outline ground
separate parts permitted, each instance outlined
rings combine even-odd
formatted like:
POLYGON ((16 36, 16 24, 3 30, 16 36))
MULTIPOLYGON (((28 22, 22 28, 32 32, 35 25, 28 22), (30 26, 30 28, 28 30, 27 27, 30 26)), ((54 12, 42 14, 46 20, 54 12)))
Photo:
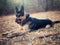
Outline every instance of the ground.
MULTIPOLYGON (((25 33, 26 31, 28 31, 28 30, 26 30, 25 28, 27 28, 27 27, 24 27, 24 29, 23 30, 21 30, 22 27, 20 25, 16 23, 15 20, 16 17, 15 17, 15 14, 14 15, 9 15, 9 16, 2 16, 0 17, 0 43, 1 45, 5 45, 5 44, 2 44, 1 42, 5 43, 9 41, 9 43, 7 44, 6 45, 20 45, 21 44, 21 45, 60 45, 60 23, 54 25, 54 27, 50 27, 50 28, 42 28, 42 29, 38 29, 37 31, 34 31, 34 32, 28 32, 28 33, 25 33), (22 34, 25 33, 24 35, 21 36, 15 37, 11 39, 8 39, 8 38, 5 39, 4 37, 4 40, 2 40, 3 37, 2 36, 2 34, 7 32, 12 32, 12 33, 22 33, 22 34), (5 41, 5 42, 2 41, 5 41), (11 44, 8 44, 11 43, 11 44), (6 39, 7 39, 7 40, 6 39), (6 41, 5 41, 6 40, 6 41)), ((31 17, 39 18, 40 19, 40 18, 44 18, 45 19, 45 18, 48 18, 54 22, 54 21, 60 21, 60 11, 48 11, 48 12, 39 12, 39 13, 30 14, 31 15, 31 17)))

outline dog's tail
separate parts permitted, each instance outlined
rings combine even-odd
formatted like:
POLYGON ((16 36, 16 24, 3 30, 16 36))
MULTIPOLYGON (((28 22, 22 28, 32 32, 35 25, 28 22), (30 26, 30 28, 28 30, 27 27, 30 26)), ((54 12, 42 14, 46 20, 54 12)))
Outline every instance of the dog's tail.
POLYGON ((54 21, 53 23, 55 24, 60 23, 60 21, 54 21))

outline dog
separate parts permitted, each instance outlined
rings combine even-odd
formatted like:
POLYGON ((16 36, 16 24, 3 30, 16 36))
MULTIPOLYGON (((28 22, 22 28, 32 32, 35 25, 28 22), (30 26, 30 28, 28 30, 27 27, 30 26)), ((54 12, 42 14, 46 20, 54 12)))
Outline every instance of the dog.
POLYGON ((25 16, 24 11, 24 6, 21 6, 21 10, 19 12, 17 7, 16 9, 16 15, 17 19, 16 17, 16 23, 21 24, 19 25, 24 26, 26 24, 30 25, 27 27, 31 30, 30 31, 38 30, 40 28, 44 28, 48 25, 50 25, 50 27, 54 27, 52 26, 56 23, 60 23, 60 21, 57 21, 53 22, 49 19, 38 19, 30 17, 30 14, 26 14, 25 16))

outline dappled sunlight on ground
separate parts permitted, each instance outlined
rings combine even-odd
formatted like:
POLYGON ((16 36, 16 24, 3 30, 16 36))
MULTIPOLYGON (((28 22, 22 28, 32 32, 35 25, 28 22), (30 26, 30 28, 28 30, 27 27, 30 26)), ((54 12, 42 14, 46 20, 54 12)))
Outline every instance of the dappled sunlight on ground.
POLYGON ((35 17, 41 19, 51 19, 53 21, 60 20, 60 11, 52 11, 54 12, 50 11, 48 12, 43 12, 31 14, 31 17, 35 17))
MULTIPOLYGON (((10 41, 8 42, 13 44, 11 45, 21 45, 19 44, 24 45, 29 45, 27 44, 36 45, 59 45, 60 41, 59 43, 60 39, 60 23, 56 24, 55 23, 54 27, 48 28, 44 28, 36 30, 38 31, 29 32, 25 34, 20 37, 19 36, 17 37, 11 38, 13 39, 8 39, 7 41, 10 41), (56 36, 57 36, 57 37, 56 38, 56 36), (13 42, 11 42, 11 41, 12 41, 13 42)), ((24 29, 28 27, 25 27, 22 31, 21 27, 22 28, 20 25, 15 22, 15 17, 16 19, 15 15, 10 15, 8 16, 1 16, 0 19, 0 38, 2 38, 1 34, 7 32, 11 33, 9 32, 16 33, 25 33, 25 32, 29 30, 27 29, 28 30, 24 29)), ((56 11, 54 12, 51 11, 47 12, 43 12, 32 14, 30 15, 33 17, 42 19, 40 18, 48 18, 53 21, 60 21, 60 11, 56 11)), ((4 42, 6 43, 6 41, 4 42)), ((1 42, 1 41, 0 40, 0 42, 1 42)), ((8 44, 7 43, 7 45, 8 45, 8 44)))

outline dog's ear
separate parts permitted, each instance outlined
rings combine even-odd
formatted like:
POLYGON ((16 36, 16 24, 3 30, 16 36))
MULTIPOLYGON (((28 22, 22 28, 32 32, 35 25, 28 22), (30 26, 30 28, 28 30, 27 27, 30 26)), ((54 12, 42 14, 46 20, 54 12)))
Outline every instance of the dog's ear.
POLYGON ((24 16, 24 6, 22 5, 19 12, 20 14, 20 16, 24 16))
POLYGON ((17 17, 21 16, 19 15, 19 11, 17 7, 15 7, 16 11, 16 17, 17 17))
POLYGON ((20 11, 24 11, 24 6, 22 5, 20 9, 20 11))
POLYGON ((16 13, 18 13, 18 9, 19 8, 15 7, 16 11, 16 13))

